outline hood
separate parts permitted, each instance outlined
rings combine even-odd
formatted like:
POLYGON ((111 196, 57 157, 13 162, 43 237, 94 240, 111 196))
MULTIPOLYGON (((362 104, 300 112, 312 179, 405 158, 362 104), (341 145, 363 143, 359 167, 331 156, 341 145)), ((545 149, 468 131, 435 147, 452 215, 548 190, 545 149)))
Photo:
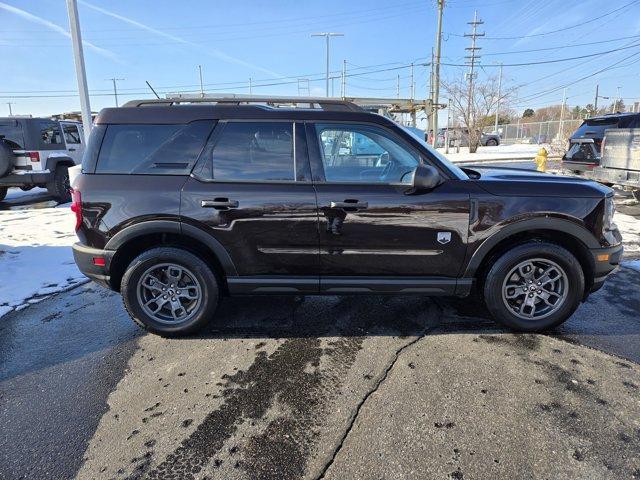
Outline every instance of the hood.
POLYGON ((612 189, 593 181, 574 177, 547 174, 529 170, 494 167, 474 167, 470 169, 480 174, 480 179, 473 180, 484 190, 494 195, 505 196, 529 196, 602 198, 613 193, 612 189))

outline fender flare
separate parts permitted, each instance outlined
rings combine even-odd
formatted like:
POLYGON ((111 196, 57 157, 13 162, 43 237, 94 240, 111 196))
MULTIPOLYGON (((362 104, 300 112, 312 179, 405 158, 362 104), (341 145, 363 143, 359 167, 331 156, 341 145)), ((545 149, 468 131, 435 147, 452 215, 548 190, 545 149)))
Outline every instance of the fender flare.
POLYGON ((177 220, 153 220, 143 221, 126 227, 115 234, 107 243, 104 248, 107 250, 115 251, 124 244, 139 237, 150 234, 157 233, 167 233, 186 236, 201 243, 211 251, 218 259, 223 269, 226 276, 237 276, 237 270, 229 254, 222 244, 212 236, 203 230, 191 225, 183 223, 177 220))
POLYGON ((587 249, 600 248, 602 247, 595 236, 585 228, 573 222, 564 219, 549 217, 545 217, 519 221, 504 227, 483 241, 479 247, 475 250, 470 259, 463 274, 463 278, 472 278, 486 256, 498 243, 516 234, 531 230, 548 230, 561 232, 570 236, 583 244, 587 249))
POLYGON ((54 173, 58 165, 62 164, 70 167, 76 165, 72 158, 64 156, 56 156, 54 157, 48 157, 45 165, 45 169, 51 171, 49 172, 54 173))

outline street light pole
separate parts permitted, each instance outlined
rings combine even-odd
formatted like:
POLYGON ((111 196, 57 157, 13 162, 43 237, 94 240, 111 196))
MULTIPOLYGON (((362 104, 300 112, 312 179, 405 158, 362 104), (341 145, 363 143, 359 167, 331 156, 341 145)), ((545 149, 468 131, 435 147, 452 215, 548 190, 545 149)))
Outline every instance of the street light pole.
POLYGON ((345 35, 342 33, 326 32, 317 33, 311 34, 311 37, 325 37, 326 43, 326 96, 329 97, 330 68, 330 37, 341 36, 345 35))
POLYGON ((15 103, 11 102, 6 102, 8 106, 9 110, 9 116, 13 116, 12 109, 12 105, 15 103))
POLYGON ((498 134, 498 121, 501 92, 502 76, 503 70, 503 66, 501 62, 499 72, 498 90, 498 94, 496 106, 495 122, 494 131, 495 134, 498 134))
POLYGON ((74 57, 81 108, 84 134, 87 141, 88 139, 92 125, 91 110, 88 91, 82 44, 81 34, 76 0, 67 0, 67 6, 74 57))

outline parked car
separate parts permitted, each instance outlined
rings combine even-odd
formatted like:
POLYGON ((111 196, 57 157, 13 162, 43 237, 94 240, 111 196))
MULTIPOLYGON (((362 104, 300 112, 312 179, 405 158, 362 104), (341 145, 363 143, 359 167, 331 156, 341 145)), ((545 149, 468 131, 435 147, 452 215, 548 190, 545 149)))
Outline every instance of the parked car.
POLYGON ((601 150, 601 146, 606 130, 622 128, 640 128, 640 114, 636 113, 616 113, 585 119, 578 129, 574 132, 570 138, 566 154, 562 157, 562 164, 563 168, 572 172, 577 175, 582 175, 592 170, 600 164, 601 150))
MULTIPOLYGON (((453 127, 451 128, 442 128, 438 129, 438 139, 437 137, 436 147, 440 148, 445 146, 445 135, 448 130, 449 146, 452 147, 458 145, 462 147, 469 147, 469 131, 467 128, 453 127)), ((480 132, 480 145, 485 146, 498 146, 500 143, 500 136, 497 134, 489 134, 484 132, 480 132)))
POLYGON ((608 185, 614 184, 622 186, 632 191, 634 197, 640 201, 640 128, 633 129, 619 129, 607 130, 601 145, 601 158, 599 166, 593 169, 592 174, 594 179, 608 185))
POLYGON ((19 187, 25 191, 35 187, 44 187, 60 202, 70 202, 69 179, 68 168, 80 163, 84 148, 84 138, 81 124, 70 121, 60 121, 43 118, 0 117, 0 200, 4 199, 9 187, 19 187))
MULTIPOLYGON (((478 290, 495 319, 517 330, 536 331, 553 327, 566 320, 618 265, 622 252, 621 236, 613 221, 613 190, 592 181, 500 168, 459 169, 415 135, 390 120, 343 101, 319 98, 313 108, 280 108, 267 98, 259 105, 245 104, 237 98, 186 105, 157 100, 129 102, 125 107, 103 109, 97 117, 79 175, 74 184, 72 205, 79 242, 72 247, 77 265, 88 277, 122 294, 126 308, 136 323, 155 333, 172 336, 190 333, 206 327, 214 318, 220 296, 254 294, 405 294, 466 296, 478 290), (379 150, 359 153, 354 147, 366 140, 377 145, 379 150)), ((250 96, 246 102, 261 100, 250 96)))

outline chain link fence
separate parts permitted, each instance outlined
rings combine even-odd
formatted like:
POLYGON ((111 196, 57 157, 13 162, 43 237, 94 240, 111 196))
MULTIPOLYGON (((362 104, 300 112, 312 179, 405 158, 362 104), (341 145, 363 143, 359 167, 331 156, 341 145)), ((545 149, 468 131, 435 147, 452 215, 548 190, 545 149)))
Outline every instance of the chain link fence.
MULTIPOLYGON (((582 123, 582 119, 572 120, 536 122, 521 122, 498 125, 498 133, 501 139, 501 143, 506 145, 517 144, 546 144, 551 145, 553 149, 564 150, 569 138, 582 123)), ((484 133, 494 133, 495 127, 492 126, 483 128, 484 133)))

